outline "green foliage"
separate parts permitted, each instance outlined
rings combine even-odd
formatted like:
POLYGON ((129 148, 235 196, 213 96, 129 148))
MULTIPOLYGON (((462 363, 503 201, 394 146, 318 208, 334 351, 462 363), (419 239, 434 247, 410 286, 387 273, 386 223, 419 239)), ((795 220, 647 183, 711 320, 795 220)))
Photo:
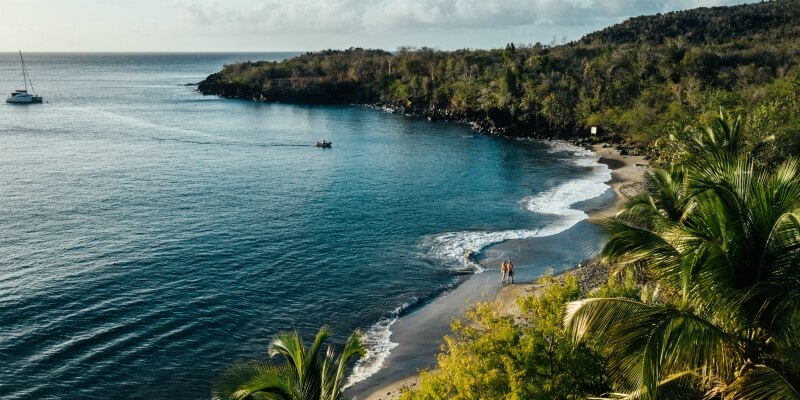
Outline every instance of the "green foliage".
POLYGON ((563 307, 566 302, 577 300, 580 296, 580 291, 577 279, 573 274, 566 274, 561 282, 548 274, 538 279, 538 284, 546 286, 537 295, 520 298, 518 302, 523 315, 529 319, 529 323, 549 335, 556 335, 560 333, 562 327, 563 313, 563 307))
POLYGON ((791 158, 774 167, 760 165, 753 157, 766 141, 747 145, 743 118, 732 120, 720 114, 710 126, 692 131, 683 130, 687 138, 675 165, 667 169, 654 169, 649 172, 649 192, 628 202, 621 213, 607 223, 611 237, 602 254, 610 261, 632 265, 643 265, 664 291, 675 294, 655 302, 603 297, 570 302, 565 322, 573 337, 598 343, 609 356, 609 372, 616 388, 643 399, 697 395, 701 389, 708 398, 741 399, 800 399, 800 363, 796 354, 800 354, 800 267, 800 163, 791 158))
POLYGON ((637 42, 652 44, 665 42, 677 50, 688 44, 713 44, 731 41, 738 45, 747 40, 752 31, 761 31, 763 40, 778 39, 788 36, 796 36, 800 30, 800 22, 797 18, 797 10, 800 4, 797 0, 781 0, 768 3, 763 2, 735 8, 736 12, 730 12, 728 8, 720 7, 698 9, 660 14, 656 17, 635 17, 621 24, 590 34, 583 38, 581 42, 596 42, 618 44, 637 42))
POLYGON ((539 295, 519 300, 524 318, 522 322, 515 321, 511 316, 501 315, 491 303, 478 303, 465 314, 465 321, 455 321, 452 325, 453 334, 446 337, 442 352, 437 358, 436 370, 421 372, 420 388, 403 394, 403 400, 426 399, 581 399, 590 393, 600 393, 606 390, 603 359, 586 344, 574 345, 565 337, 561 322, 565 302, 577 299, 580 293, 574 276, 567 276, 562 283, 548 276, 539 281, 544 286, 539 295))
POLYGON ((340 356, 337 359, 333 347, 329 345, 323 356, 323 343, 332 335, 328 327, 322 327, 318 332, 313 343, 307 348, 297 332, 284 332, 276 334, 269 346, 268 351, 271 358, 280 355, 285 363, 278 365, 256 361, 236 363, 228 370, 213 390, 212 398, 223 400, 265 399, 280 400, 338 400, 342 398, 342 385, 348 362, 354 357, 364 355, 365 350, 362 343, 360 332, 356 331, 347 340, 340 356))
POLYGON ((637 282, 636 276, 632 271, 628 270, 623 281, 621 282, 613 279, 608 283, 601 286, 591 292, 589 297, 596 298, 621 298, 635 300, 641 300, 642 296, 642 289, 637 282))

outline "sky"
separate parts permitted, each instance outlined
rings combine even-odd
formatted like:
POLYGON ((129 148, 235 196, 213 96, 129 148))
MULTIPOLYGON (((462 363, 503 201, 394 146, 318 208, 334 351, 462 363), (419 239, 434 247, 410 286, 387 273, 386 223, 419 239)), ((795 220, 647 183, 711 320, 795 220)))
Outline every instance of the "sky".
POLYGON ((4 0, 0 0, 0 51, 32 51, 87 52, 123 51, 311 51, 332 48, 364 47, 394 50, 401 46, 428 47, 444 50, 467 48, 498 48, 506 44, 557 43, 578 39, 585 34, 622 21, 629 17, 698 7, 741 4, 755 1, 739 0, 304 0, 4 0))

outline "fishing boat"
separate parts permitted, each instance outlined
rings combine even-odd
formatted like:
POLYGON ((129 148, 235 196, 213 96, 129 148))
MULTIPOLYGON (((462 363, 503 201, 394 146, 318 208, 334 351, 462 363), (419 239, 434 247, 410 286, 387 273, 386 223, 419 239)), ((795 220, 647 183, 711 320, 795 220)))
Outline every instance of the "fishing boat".
POLYGON ((20 49, 20 58, 22 67, 23 81, 25 89, 18 89, 11 93, 9 97, 6 100, 7 103, 17 104, 21 104, 42 103, 43 101, 42 97, 36 95, 32 82, 28 73, 20 49), (32 93, 32 94, 28 92, 28 85, 32 93))
POLYGON ((332 142, 324 140, 323 140, 316 142, 316 147, 329 148, 331 148, 332 144, 332 142))

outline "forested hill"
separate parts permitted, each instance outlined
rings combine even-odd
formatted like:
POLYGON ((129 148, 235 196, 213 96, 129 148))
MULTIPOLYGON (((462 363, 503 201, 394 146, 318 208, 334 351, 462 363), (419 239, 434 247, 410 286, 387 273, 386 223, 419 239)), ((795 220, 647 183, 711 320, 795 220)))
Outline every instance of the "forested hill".
POLYGON ((779 140, 774 152, 800 154, 800 0, 781 0, 729 7, 706 8, 635 18, 586 36, 579 41, 556 46, 508 44, 505 49, 444 51, 402 48, 394 53, 356 48, 309 53, 281 62, 245 62, 228 65, 199 84, 201 93, 263 101, 374 104, 407 113, 470 122, 480 130, 491 133, 545 137, 585 136, 588 126, 599 126, 607 133, 618 134, 644 148, 680 128, 682 124, 708 119, 722 108, 731 113, 744 113, 746 129, 757 134, 775 134, 779 140))
POLYGON ((660 44, 669 39, 678 39, 694 44, 719 44, 741 39, 779 40, 783 38, 800 36, 800 0, 766 2, 729 7, 700 8, 686 11, 679 11, 651 16, 643 16, 631 18, 621 23, 584 36, 579 43, 583 45, 599 42, 605 44, 647 43, 652 44, 660 44))

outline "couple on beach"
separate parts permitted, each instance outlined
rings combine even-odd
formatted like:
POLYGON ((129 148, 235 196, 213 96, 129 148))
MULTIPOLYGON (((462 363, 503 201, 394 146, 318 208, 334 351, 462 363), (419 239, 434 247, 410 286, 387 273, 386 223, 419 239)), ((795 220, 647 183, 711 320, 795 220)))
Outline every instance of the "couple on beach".
POLYGON ((507 284, 505 283, 511 284, 513 283, 514 271, 514 266, 510 260, 504 260, 501 265, 501 271, 502 275, 501 280, 501 284, 507 284))

